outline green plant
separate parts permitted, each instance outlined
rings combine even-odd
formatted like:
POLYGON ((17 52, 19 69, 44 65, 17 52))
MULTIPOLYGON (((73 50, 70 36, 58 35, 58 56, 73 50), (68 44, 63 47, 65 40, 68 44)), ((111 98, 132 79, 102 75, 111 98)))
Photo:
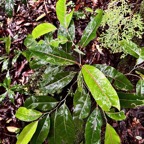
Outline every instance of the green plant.
POLYGON ((143 10, 144 4, 144 0, 141 2, 140 11, 140 13, 143 19, 144 22, 144 8, 143 10))
POLYGON ((108 6, 108 9, 106 10, 105 11, 102 23, 103 28, 107 28, 100 36, 101 46, 102 46, 111 50, 113 53, 122 52, 126 55, 129 54, 125 49, 123 49, 119 43, 122 40, 128 40, 128 41, 132 40, 133 37, 136 37, 141 38, 144 28, 144 24, 140 15, 141 14, 135 13, 132 12, 130 5, 125 1, 127 0, 121 0, 117 1, 111 1, 108 6))
MULTIPOLYGON (((4 8, 6 13, 8 17, 12 17, 13 15, 14 7, 16 0, 0 0, 0 8, 3 9, 4 8)), ((22 0, 23 3, 26 3, 26 0, 22 0)))
POLYGON ((133 107, 144 104, 141 95, 141 81, 137 85, 137 92, 140 95, 134 94, 130 97, 123 92, 130 92, 133 90, 133 86, 126 76, 110 66, 97 64, 92 66, 87 64, 82 65, 81 61, 83 53, 82 49, 86 47, 92 39, 93 40, 96 36, 96 32, 102 20, 103 14, 103 10, 96 10, 97 14, 91 18, 91 20, 85 29, 81 38, 78 44, 74 44, 75 34, 75 26, 72 20, 73 10, 69 13, 67 13, 66 0, 59 0, 56 5, 56 9, 57 17, 60 23, 59 29, 49 23, 43 23, 35 27, 31 34, 25 39, 24 43, 27 49, 23 54, 29 62, 31 67, 37 72, 40 72, 39 85, 35 88, 38 90, 32 92, 30 97, 25 100, 24 107, 19 108, 16 113, 15 116, 22 121, 31 122, 23 129, 18 137, 17 144, 25 144, 29 143, 40 144, 47 140, 49 144, 60 144, 64 143, 67 144, 80 143, 91 144, 96 143, 100 144, 102 140, 101 139, 102 126, 106 123, 105 140, 105 144, 114 143, 120 143, 120 139, 113 127, 108 124, 107 117, 117 120, 122 120, 126 118, 124 112, 120 109, 128 106, 134 106, 133 107), (58 34, 54 40, 53 33, 58 34), (39 38, 44 35, 44 40, 39 38), (121 91, 124 93, 117 93, 117 91, 121 91), (58 33, 54 33, 56 29, 58 33))
POLYGON ((0 95, 0 104, 4 99, 4 98, 8 96, 8 97, 13 104, 14 102, 14 100, 15 92, 19 92, 24 93, 24 87, 18 84, 14 84, 14 86, 11 82, 11 78, 8 70, 6 76, 3 81, 3 82, 0 83, 0 87, 3 87, 5 90, 5 92, 1 94, 0 95))
POLYGON ((11 37, 9 36, 1 38, 0 39, 5 45, 4 50, 5 48, 5 54, 4 52, 0 58, 1 69, 1 73, 2 72, 4 73, 0 76, 2 77, 3 76, 2 80, 4 81, 0 82, 0 86, 3 87, 5 92, 1 94, 0 95, 0 101, 1 103, 3 99, 7 96, 8 96, 10 100, 14 103, 14 99, 15 91, 19 91, 22 90, 22 86, 18 85, 19 84, 12 85, 11 80, 10 71, 12 71, 12 66, 14 65, 21 53, 21 51, 14 51, 15 55, 12 59, 10 56, 11 41, 11 37))

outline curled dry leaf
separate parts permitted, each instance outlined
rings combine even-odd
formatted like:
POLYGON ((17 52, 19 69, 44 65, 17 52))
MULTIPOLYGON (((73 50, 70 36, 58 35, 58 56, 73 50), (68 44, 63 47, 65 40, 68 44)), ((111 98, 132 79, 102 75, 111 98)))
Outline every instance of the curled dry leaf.
POLYGON ((19 131, 19 128, 12 126, 8 126, 6 127, 9 132, 16 133, 19 131))

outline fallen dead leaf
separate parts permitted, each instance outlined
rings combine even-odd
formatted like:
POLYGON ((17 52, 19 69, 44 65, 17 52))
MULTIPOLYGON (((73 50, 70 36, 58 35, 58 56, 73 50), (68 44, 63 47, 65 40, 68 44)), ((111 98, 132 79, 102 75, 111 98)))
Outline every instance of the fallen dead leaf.
POLYGON ((9 132, 16 133, 19 131, 19 128, 12 126, 8 126, 6 127, 9 132))

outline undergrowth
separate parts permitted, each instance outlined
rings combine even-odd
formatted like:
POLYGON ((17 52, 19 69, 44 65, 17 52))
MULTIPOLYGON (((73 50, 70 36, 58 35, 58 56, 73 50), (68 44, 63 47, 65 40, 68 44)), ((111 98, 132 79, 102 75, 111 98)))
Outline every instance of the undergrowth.
POLYGON ((122 47, 119 42, 122 40, 132 40, 133 37, 143 38, 140 36, 142 36, 144 29, 144 23, 143 23, 141 15, 138 13, 134 13, 129 3, 125 0, 120 0, 118 1, 113 1, 109 3, 108 7, 109 8, 105 10, 103 19, 101 24, 104 30, 105 31, 101 34, 99 40, 100 38, 101 45, 102 47, 110 49, 113 53, 123 52, 126 56, 128 53, 122 47))
MULTIPOLYGON (((66 0, 59 0, 56 4, 56 13, 59 23, 58 27, 50 23, 45 22, 38 25, 34 28, 31 34, 28 34, 24 41, 24 45, 28 48, 24 51, 19 53, 14 60, 15 63, 20 54, 24 56, 29 64, 29 66, 35 73, 30 79, 25 88, 20 88, 19 92, 25 89, 25 93, 28 97, 25 101, 23 106, 19 107, 16 112, 15 117, 20 120, 25 122, 23 128, 19 131, 21 132, 13 131, 18 134, 16 144, 40 144, 47 142, 50 144, 91 144, 95 143, 99 144, 103 142, 103 138, 105 144, 117 143, 121 143, 120 137, 115 130, 109 123, 109 119, 120 121, 127 118, 123 109, 128 108, 133 108, 144 104, 143 95, 144 97, 144 86, 143 74, 138 70, 143 68, 144 56, 144 49, 131 41, 134 36, 141 37, 144 28, 143 25, 142 20, 139 14, 134 14, 125 0, 113 1, 109 4, 108 9, 104 11, 98 8, 94 13, 90 9, 86 9, 93 14, 82 35, 78 43, 75 40, 76 29, 74 21, 73 21, 74 9, 67 11, 66 0), (85 49, 96 37, 97 30, 102 28, 106 29, 99 38, 102 47, 110 48, 113 53, 122 52, 126 55, 128 54, 135 58, 136 60, 135 66, 126 75, 109 65, 97 64, 82 64, 82 59, 85 54, 85 49), (127 77, 127 75, 137 77, 139 80, 135 86, 132 83, 127 77), (100 136, 102 132, 104 134, 104 138, 100 136), (106 126, 104 131, 102 130, 103 126, 106 126)), ((1 87, 5 88, 5 93, 1 95, 1 102, 7 95, 14 104, 14 96, 17 89, 11 85, 11 77, 9 72, 8 65, 11 44, 11 40, 10 36, 1 39, 5 45, 5 49, 7 56, 1 59, 2 71, 5 70, 7 74, 3 82, 0 83, 1 87), (3 62, 5 58, 7 62, 3 62)))

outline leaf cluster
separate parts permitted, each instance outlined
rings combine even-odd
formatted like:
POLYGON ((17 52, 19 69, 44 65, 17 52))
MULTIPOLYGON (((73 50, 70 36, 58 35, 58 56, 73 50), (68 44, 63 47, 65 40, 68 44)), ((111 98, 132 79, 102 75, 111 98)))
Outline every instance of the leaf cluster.
POLYGON ((109 8, 105 10, 104 15, 102 22, 102 27, 107 29, 101 34, 99 40, 100 38, 101 46, 102 46, 111 50, 113 53, 122 52, 126 55, 129 54, 126 50, 122 48, 119 42, 122 40, 126 40, 130 41, 134 37, 143 38, 140 36, 142 36, 144 29, 144 23, 143 23, 141 15, 138 13, 133 13, 130 6, 126 1, 127 0, 121 0, 117 1, 113 1, 109 3, 108 7, 109 8))
MULTIPOLYGON (((85 144, 102 143, 101 132, 102 134, 102 126, 106 125, 105 137, 104 144, 115 143, 120 143, 120 138, 112 126, 107 122, 107 117, 118 121, 123 120, 126 118, 125 114, 122 108, 134 107, 144 105, 143 94, 143 79, 140 79, 136 87, 136 93, 131 93, 134 89, 132 84, 125 75, 111 66, 96 64, 97 65, 81 64, 82 55, 86 54, 82 50, 96 37, 96 33, 101 24, 103 16, 103 10, 96 10, 97 14, 93 16, 85 29, 79 43, 74 43, 75 35, 75 26, 72 19, 73 15, 73 9, 68 14, 67 9, 66 0, 58 0, 56 7, 56 12, 60 25, 58 28, 52 24, 48 23, 44 23, 40 24, 33 29, 32 33, 27 36, 24 43, 27 48, 23 53, 30 65, 30 67, 36 71, 44 67, 43 71, 41 71, 41 76, 39 92, 32 93, 26 100, 23 107, 20 107, 17 111, 15 115, 18 119, 30 123, 24 127, 18 137, 17 144, 26 144, 30 142, 32 144, 40 144, 47 140, 49 144, 62 144, 85 143, 85 144), (77 139, 79 135, 82 139, 77 139), (69 106, 69 97, 71 101, 69 106), (54 33, 56 37, 52 37, 54 33)), ((137 51, 137 45, 136 45, 130 41, 122 40, 121 44, 127 52, 138 59, 140 65, 143 61, 143 50, 137 51)))
POLYGON ((11 78, 12 79, 10 75, 10 71, 12 70, 13 66, 16 62, 21 53, 21 51, 19 51, 15 50, 14 52, 15 56, 12 58, 10 57, 11 37, 9 36, 1 38, 0 37, 0 41, 5 44, 4 48, 2 49, 5 49, 5 53, 0 57, 1 70, 2 76, 1 74, 2 80, 0 83, 0 86, 4 88, 5 91, 1 94, 0 95, 0 102, 2 102, 5 98, 6 97, 8 96, 12 103, 13 102, 14 104, 14 96, 16 91, 21 91, 22 93, 22 86, 17 84, 13 85, 12 86, 12 82, 11 78))

